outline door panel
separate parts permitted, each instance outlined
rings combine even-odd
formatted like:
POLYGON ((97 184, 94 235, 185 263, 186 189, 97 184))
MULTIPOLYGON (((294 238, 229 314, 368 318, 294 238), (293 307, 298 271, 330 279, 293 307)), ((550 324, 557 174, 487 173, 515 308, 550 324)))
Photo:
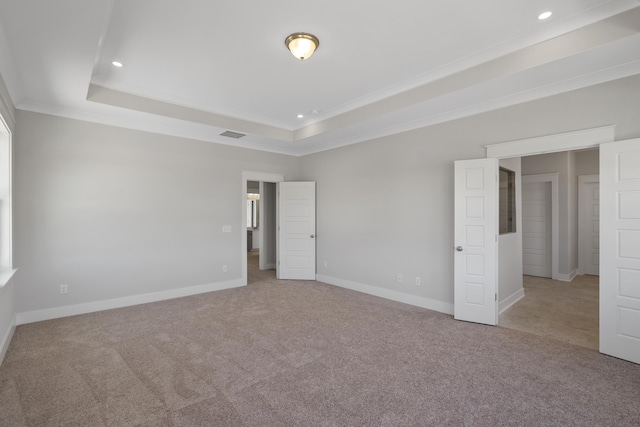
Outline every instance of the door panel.
POLYGON ((497 158, 455 161, 454 236, 454 317, 459 320, 495 325, 497 321, 497 274, 498 186, 497 182, 498 164, 497 158))
POLYGON ((579 176, 579 216, 578 220, 579 230, 579 268, 580 274, 599 275, 600 229, 599 231, 600 213, 600 202, 599 175, 579 176))
POLYGON ((316 272, 315 214, 316 210, 315 203, 315 182, 280 182, 278 186, 279 197, 278 210, 279 229, 278 234, 278 259, 277 278, 282 279, 315 280, 316 272))
POLYGON ((600 352, 640 364, 640 139, 601 144, 600 148, 600 215, 600 348, 600 352))
POLYGON ((527 275, 552 278, 551 241, 551 187, 549 182, 533 182, 531 183, 523 183, 522 188, 523 246, 523 273, 527 275))

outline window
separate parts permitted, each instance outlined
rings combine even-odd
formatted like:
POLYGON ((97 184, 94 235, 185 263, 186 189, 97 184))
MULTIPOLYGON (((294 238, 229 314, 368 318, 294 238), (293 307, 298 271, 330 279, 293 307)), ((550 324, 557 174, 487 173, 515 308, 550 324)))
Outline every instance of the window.
POLYGON ((251 193, 247 193, 247 228, 258 228, 258 208, 260 196, 259 194, 251 193))
POLYGON ((11 231, 12 227, 11 206, 12 201, 11 194, 11 135, 8 128, 0 115, 0 287, 4 286, 12 274, 12 240, 11 231))
POLYGON ((502 234, 516 232, 516 205, 515 182, 515 172, 501 167, 499 170, 499 233, 502 234))

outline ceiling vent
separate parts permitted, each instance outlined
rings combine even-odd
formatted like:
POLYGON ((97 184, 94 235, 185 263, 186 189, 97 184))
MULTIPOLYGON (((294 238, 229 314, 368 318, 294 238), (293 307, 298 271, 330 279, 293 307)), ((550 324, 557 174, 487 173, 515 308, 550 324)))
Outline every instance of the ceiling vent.
POLYGON ((219 135, 231 138, 239 139, 240 138, 246 136, 246 134, 230 131, 226 131, 222 133, 219 135))

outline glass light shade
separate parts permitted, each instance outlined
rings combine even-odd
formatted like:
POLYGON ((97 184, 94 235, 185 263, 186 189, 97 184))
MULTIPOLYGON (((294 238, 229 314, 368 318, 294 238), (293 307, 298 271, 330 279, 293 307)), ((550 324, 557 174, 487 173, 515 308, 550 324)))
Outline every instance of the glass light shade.
POLYGON ((319 45, 318 39, 313 35, 305 33, 294 33, 286 38, 285 43, 293 55, 300 60, 305 60, 311 56, 319 45))

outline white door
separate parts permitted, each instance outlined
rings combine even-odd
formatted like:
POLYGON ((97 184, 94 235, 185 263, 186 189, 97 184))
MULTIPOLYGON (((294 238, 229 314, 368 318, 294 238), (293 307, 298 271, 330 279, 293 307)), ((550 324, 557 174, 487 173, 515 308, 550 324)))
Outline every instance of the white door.
POLYGON ((522 209, 523 231, 523 274, 534 276, 552 278, 551 242, 551 184, 547 182, 536 182, 522 183, 522 209))
POLYGON ((315 182, 280 182, 278 186, 278 253, 277 278, 282 279, 315 280, 316 274, 316 246, 315 242, 316 226, 315 215, 316 211, 315 182))
POLYGON ((454 319, 493 325, 497 324, 498 308, 497 302, 498 222, 497 214, 498 210, 498 160, 493 158, 484 159, 455 161, 454 236, 454 319))
POLYGON ((599 175, 579 176, 579 212, 578 223, 579 231, 578 240, 579 262, 579 270, 580 274, 599 275, 599 244, 600 202, 599 175))
POLYGON ((640 139, 600 144, 600 218, 600 352, 640 364, 640 139))

